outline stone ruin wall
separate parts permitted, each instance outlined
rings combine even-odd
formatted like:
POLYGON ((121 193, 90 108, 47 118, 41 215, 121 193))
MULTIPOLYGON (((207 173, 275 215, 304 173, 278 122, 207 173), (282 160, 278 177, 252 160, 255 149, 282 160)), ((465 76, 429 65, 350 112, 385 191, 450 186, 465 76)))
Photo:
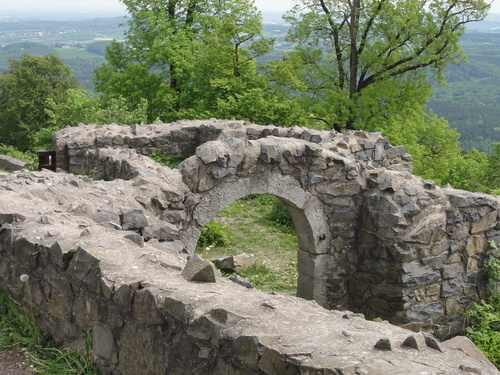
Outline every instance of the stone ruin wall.
MULTIPOLYGON (((314 300, 330 310, 347 308, 363 312, 370 317, 382 317, 395 323, 422 322, 443 337, 462 332, 464 312, 485 295, 485 281, 480 266, 487 256, 489 240, 500 242, 499 199, 495 197, 436 187, 434 183, 411 175, 411 159, 402 146, 394 147, 378 133, 350 132, 343 134, 292 127, 261 126, 235 121, 187 122, 127 127, 116 126, 72 128, 55 136, 58 166, 70 171, 87 174, 94 168, 101 170, 106 179, 129 178, 143 172, 147 164, 141 156, 155 152, 189 158, 177 168, 182 182, 171 187, 176 203, 153 202, 162 218, 175 226, 183 247, 193 252, 201 228, 223 208, 248 194, 267 193, 275 195, 287 205, 297 226, 298 246, 298 296, 314 300), (140 155, 121 154, 115 150, 135 150, 140 155)), ((150 168, 151 173, 157 173, 153 164, 150 168)))
MULTIPOLYGON (((54 136, 59 168, 81 174, 98 171, 107 181, 93 181, 86 177, 47 172, 0 174, 1 201, 0 206, 0 280, 21 300, 34 307, 43 326, 65 345, 77 347, 83 345, 78 330, 89 331, 94 345, 93 353, 104 374, 321 374, 325 373, 388 374, 396 368, 402 373, 457 373, 457 367, 490 373, 496 372, 454 350, 424 349, 432 345, 428 338, 409 351, 400 345, 412 333, 388 324, 375 324, 349 312, 323 310, 317 304, 290 297, 263 293, 218 277, 216 283, 189 283, 181 277, 186 254, 194 250, 201 228, 225 206, 249 194, 271 193, 287 204, 296 225, 298 242, 298 295, 330 309, 362 311, 369 317, 384 317, 395 323, 419 322, 442 338, 463 330, 463 312, 484 295, 485 281, 480 267, 488 254, 487 240, 500 240, 498 220, 498 198, 440 187, 411 175, 411 160, 402 147, 393 147, 379 134, 356 132, 345 134, 213 120, 127 127, 91 125, 65 129, 54 136), (175 169, 160 166, 146 156, 154 151, 188 158, 175 169), (27 299, 18 280, 23 272, 31 276, 32 300, 27 299), (127 217, 132 212, 148 218, 146 227, 127 217), (390 350, 373 349, 380 338, 390 342, 390 350)), ((423 336, 412 338, 418 344, 423 336)))

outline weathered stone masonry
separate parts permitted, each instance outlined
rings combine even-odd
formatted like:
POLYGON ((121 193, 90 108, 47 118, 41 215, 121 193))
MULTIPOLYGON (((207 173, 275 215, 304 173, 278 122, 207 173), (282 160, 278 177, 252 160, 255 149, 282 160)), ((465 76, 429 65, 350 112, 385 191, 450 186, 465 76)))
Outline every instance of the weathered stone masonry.
POLYGON ((299 245, 298 262, 299 277, 298 295, 332 309, 347 308, 362 311, 370 317, 383 317, 397 323, 416 321, 443 327, 443 332, 456 332, 463 327, 463 314, 485 289, 480 265, 488 253, 488 240, 500 240, 500 227, 498 223, 499 199, 495 197, 436 187, 432 181, 426 181, 411 175, 411 158, 402 147, 394 147, 378 133, 350 132, 346 134, 316 131, 297 127, 287 128, 260 126, 238 122, 202 121, 127 127, 114 125, 68 128, 54 137, 59 167, 73 172, 86 173, 95 168, 102 171, 106 179, 129 178, 145 171, 146 162, 140 156, 156 152, 188 158, 176 169, 176 184, 165 183, 167 202, 152 201, 160 215, 178 228, 178 238, 189 251, 193 251, 201 228, 223 208, 248 194, 267 193, 275 195, 287 205, 296 224, 299 245), (118 150, 137 151, 139 155, 118 153, 118 150))
POLYGON ((247 289, 222 277, 212 284, 187 282, 181 275, 186 254, 194 250, 201 228, 225 206, 248 194, 271 193, 287 204, 296 225, 298 241, 298 295, 328 308, 349 309, 388 319, 395 323, 421 322, 442 337, 462 330, 463 312, 484 294, 485 286, 480 266, 488 254, 488 240, 500 240, 497 197, 442 188, 411 175, 411 160, 402 147, 393 147, 381 135, 356 132, 345 134, 213 120, 139 126, 83 126, 65 129, 54 136, 59 168, 80 174, 101 174, 107 181, 92 181, 88 177, 48 172, 0 174, 0 281, 34 308, 45 328, 68 346, 81 346, 78 330, 91 331, 96 359, 105 374, 344 374, 430 373, 457 374, 457 367, 481 369, 484 374, 497 372, 454 351, 412 350, 399 347, 411 333, 391 325, 368 322, 350 313, 324 310, 312 302, 247 289), (175 169, 162 167, 145 156, 154 151, 188 158, 175 169), (17 287, 22 273, 30 275, 31 301, 17 287), (373 348, 379 338, 387 338, 393 349, 385 352, 373 348))

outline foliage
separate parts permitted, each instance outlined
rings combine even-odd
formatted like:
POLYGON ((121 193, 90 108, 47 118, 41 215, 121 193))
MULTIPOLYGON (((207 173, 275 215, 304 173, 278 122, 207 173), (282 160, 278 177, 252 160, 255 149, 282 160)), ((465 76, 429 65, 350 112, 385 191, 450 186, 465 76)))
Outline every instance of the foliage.
POLYGON ((44 57, 25 55, 19 60, 11 60, 9 69, 0 76, 0 142, 5 144, 14 146, 21 151, 25 151, 33 147, 33 135, 39 130, 47 127, 49 118, 45 112, 46 100, 51 100, 56 104, 66 101, 66 91, 77 86, 76 78, 71 74, 70 68, 59 58, 52 53, 44 57))
POLYGON ((500 251, 497 244, 491 241, 492 252, 489 260, 485 263, 484 267, 488 280, 489 289, 491 294, 488 300, 484 300, 477 304, 475 304, 475 308, 467 313, 468 318, 472 320, 472 325, 466 328, 469 337, 488 358, 488 359, 500 369, 500 251))
POLYGON ((174 168, 185 160, 185 158, 181 157, 170 157, 166 155, 161 153, 154 152, 149 155, 154 161, 155 161, 164 166, 168 166, 170 168, 174 168))
POLYGON ((460 41, 468 57, 467 63, 459 66, 450 66, 445 69, 447 84, 443 86, 434 85, 433 94, 429 101, 429 107, 440 116, 445 117, 449 122, 451 127, 456 128, 461 135, 461 147, 469 151, 473 148, 486 153, 492 153, 491 142, 500 142, 500 131, 498 131, 498 119, 500 115, 500 108, 497 104, 500 98, 500 33, 476 33, 468 31, 460 41))
POLYGON ((275 40, 262 36, 261 14, 250 0, 232 0, 220 1, 206 0, 195 2, 183 0, 166 4, 157 0, 123 0, 131 16, 125 44, 114 41, 106 50, 107 63, 96 70, 95 82, 96 88, 107 99, 120 95, 127 98, 130 108, 134 108, 142 98, 149 102, 148 118, 158 117, 167 122, 179 119, 205 118, 209 117, 245 119, 256 122, 289 125, 298 121, 301 115, 300 107, 289 96, 277 97, 263 76, 258 72, 256 60, 270 51, 275 40))
POLYGON ((299 0, 285 18, 292 25, 287 39, 296 45, 284 61, 276 61, 274 65, 286 67, 280 71, 292 71, 291 80, 276 78, 286 86, 292 85, 294 90, 298 92, 305 105, 312 108, 312 118, 326 123, 336 130, 359 128, 382 123, 386 119, 396 114, 409 103, 425 105, 429 91, 426 75, 430 72, 441 82, 444 67, 450 63, 464 62, 464 55, 458 43, 465 30, 465 23, 483 19, 489 8, 488 3, 480 0, 427 0, 423 6, 420 0, 391 2, 383 0, 364 2, 357 0, 347 2, 335 0, 299 0), (298 86, 296 76, 303 87, 298 86))
POLYGON ((487 155, 474 149, 470 152, 462 152, 459 157, 450 160, 448 174, 444 182, 452 185, 453 187, 466 190, 484 192, 490 194, 500 195, 500 175, 499 171, 500 165, 500 144, 496 143, 492 145, 493 155, 487 155))
POLYGON ((89 96, 85 89, 71 89, 66 92, 66 101, 58 103, 51 99, 47 99, 47 107, 46 112, 49 117, 49 123, 54 126, 61 128, 65 126, 75 126, 79 123, 91 123, 100 124, 115 123, 123 125, 138 124, 145 123, 147 119, 146 115, 148 104, 146 100, 142 99, 138 105, 132 110, 127 109, 127 100, 122 97, 111 98, 107 102, 97 97, 89 96))
POLYGON ((36 164, 38 162, 37 157, 38 156, 34 153, 29 151, 23 152, 16 149, 15 147, 11 146, 7 146, 3 144, 0 144, 0 154, 12 157, 28 163, 36 164))
MULTIPOLYGON (((50 337, 46 334, 42 333, 36 324, 32 310, 23 304, 20 309, 18 305, 14 302, 8 292, 4 290, 0 290, 0 350, 15 348, 22 348, 30 365, 30 370, 37 374, 50 375, 62 375, 66 374, 87 375, 98 375, 98 370, 92 363, 91 356, 90 341, 85 335, 84 339, 86 344, 85 353, 58 348, 50 337)), ((24 284, 21 289, 26 288, 28 298, 30 297, 29 292, 29 284, 24 284)))
POLYGON ((104 176, 103 172, 97 169, 98 168, 94 168, 90 170, 88 176, 89 178, 95 181, 103 180, 104 176))
POLYGON ((493 154, 489 156, 485 176, 486 183, 490 188, 491 193, 500 195, 500 143, 495 143, 492 145, 493 149, 493 154))
POLYGON ((444 184, 448 182, 448 172, 450 167, 450 163, 458 158, 460 154, 460 150, 458 141, 459 135, 455 129, 451 129, 446 121, 432 113, 426 113, 421 105, 417 105, 413 107, 409 106, 393 116, 387 121, 385 126, 381 127, 382 133, 390 139, 392 145, 405 145, 408 153, 412 155, 414 168, 413 173, 423 178, 433 179, 439 184, 444 184))
POLYGON ((111 98, 108 102, 104 102, 101 98, 90 96, 84 88, 70 89, 66 92, 66 100, 62 102, 56 102, 51 98, 47 99, 45 107, 45 112, 48 117, 47 123, 48 127, 42 128, 32 135, 34 149, 51 149, 52 135, 55 132, 67 126, 75 126, 81 123, 92 124, 100 124, 117 123, 123 125, 141 123, 146 122, 147 118, 146 113, 149 104, 143 99, 137 107, 132 110, 127 109, 126 101, 123 97, 111 98))
POLYGON ((197 246, 204 248, 208 247, 223 246, 228 244, 231 239, 228 233, 227 228, 225 224, 218 223, 212 220, 205 225, 202 229, 198 242, 197 246))
POLYGON ((470 152, 462 152, 459 158, 457 158, 450 160, 449 165, 448 176, 445 182, 456 188, 471 191, 479 191, 491 193, 491 191, 486 180, 487 179, 486 170, 488 168, 489 160, 489 156, 473 148, 470 152))
POLYGON ((278 199, 273 197, 272 200, 272 207, 270 212, 266 216, 267 219, 273 222, 275 222, 286 227, 294 228, 294 223, 289 211, 287 207, 278 199))

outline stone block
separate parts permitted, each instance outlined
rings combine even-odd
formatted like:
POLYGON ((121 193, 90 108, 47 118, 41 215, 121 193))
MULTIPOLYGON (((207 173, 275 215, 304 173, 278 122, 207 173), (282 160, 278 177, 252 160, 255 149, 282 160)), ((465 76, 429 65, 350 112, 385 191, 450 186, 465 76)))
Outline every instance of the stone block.
POLYGON ((124 238, 125 238, 131 241, 136 244, 140 247, 143 248, 144 246, 144 237, 140 235, 135 233, 131 233, 124 236, 124 238))
POLYGON ((359 193, 361 191, 361 187, 358 182, 353 181, 348 182, 326 182, 316 185, 316 190, 321 194, 325 194, 335 196, 352 196, 359 193))
POLYGON ((227 156, 231 153, 231 151, 226 143, 219 141, 210 141, 212 142, 207 142, 200 146, 196 150, 196 154, 203 162, 205 164, 215 163, 222 164, 221 166, 225 166, 225 160, 227 156))
POLYGON ((228 279, 234 282, 247 288, 252 289, 253 287, 253 285, 246 279, 240 276, 235 273, 233 273, 228 279))
MULTIPOLYGON (((327 357, 323 357, 311 358, 303 360, 300 364, 300 374, 317 375, 355 374, 359 372, 360 368, 359 364, 354 363, 348 359, 340 356, 331 356, 327 357)), ((370 372, 370 371, 365 374, 381 374, 384 372, 370 372)), ((274 375, 282 374, 286 374, 286 372, 278 373, 270 373, 274 375)))
POLYGON ((133 283, 131 284, 124 284, 118 287, 116 291, 113 296, 113 301, 122 307, 126 311, 132 311, 132 303, 133 297, 137 290, 139 289, 140 285, 139 283, 133 283))
POLYGON ((441 346, 447 349, 454 350, 459 350, 467 354, 471 358, 483 363, 487 364, 490 368, 495 369, 495 367, 474 344, 470 339, 465 336, 457 336, 441 343, 441 346))
POLYGON ((451 240, 460 241, 462 241, 466 239, 469 234, 469 228, 467 225, 463 224, 458 224, 450 231, 449 232, 449 236, 451 240))
POLYGON ((414 227, 408 235, 405 241, 412 243, 418 243, 428 245, 440 241, 446 234, 446 221, 444 216, 440 214, 432 214, 427 217, 422 222, 418 223, 414 223, 414 227))
POLYGON ((154 238, 160 241, 171 241, 178 240, 180 236, 179 229, 173 224, 165 222, 156 222, 144 228, 142 232, 146 241, 154 238))
POLYGON ((50 254, 49 256, 52 263, 55 264, 65 271, 69 265, 69 263, 73 257, 77 249, 76 243, 73 241, 63 240, 59 240, 53 244, 50 250, 50 254))
POLYGON ((0 212, 0 225, 2 225, 9 224, 26 220, 25 216, 19 213, 8 213, 0 212))
POLYGON ((257 365, 259 358, 259 336, 239 336, 233 343, 233 348, 236 358, 241 361, 248 364, 253 365, 257 365))
POLYGON ((440 272, 435 270, 431 267, 422 265, 415 261, 404 265, 400 273, 402 284, 403 287, 413 286, 426 285, 439 282, 441 281, 441 276, 440 272))
POLYGON ((421 332, 420 332, 409 336, 405 339, 402 345, 403 347, 407 347, 415 349, 419 351, 423 351, 427 349, 426 341, 425 338, 421 332))
POLYGON ((260 159, 266 163, 279 162, 281 162, 282 157, 280 149, 276 143, 272 144, 268 144, 265 143, 261 144, 261 152, 260 159))
POLYGON ((423 336, 424 336, 426 345, 429 347, 439 351, 439 352, 443 352, 443 350, 438 339, 431 334, 430 334, 426 332, 422 332, 423 336))
POLYGON ((424 322, 426 323, 440 320, 444 313, 444 307, 443 302, 439 301, 428 304, 418 305, 412 306, 407 308, 407 315, 410 321, 415 322, 424 322))
POLYGON ((182 272, 182 275, 186 280, 194 282, 216 282, 216 274, 214 265, 209 261, 202 258, 197 254, 195 254, 190 256, 182 272))
POLYGON ((15 239, 14 246, 14 254, 17 261, 19 265, 23 270, 28 271, 36 268, 38 261, 39 251, 35 243, 31 243, 27 238, 22 237, 15 239))
POLYGON ((496 226, 498 218, 498 211, 496 210, 484 216, 479 222, 473 223, 471 230, 471 234, 473 235, 479 233, 484 232, 496 226))
POLYGON ((442 275, 443 279, 453 279, 457 277, 463 273, 463 265, 459 263, 453 263, 455 264, 450 264, 442 265, 441 270, 442 268, 442 275))
POLYGON ((484 236, 475 235, 468 238, 467 243, 466 250, 469 256, 472 256, 479 253, 484 253, 488 248, 488 242, 484 236))
POLYGON ((316 278, 323 276, 325 273, 327 265, 326 263, 328 258, 328 256, 324 254, 322 255, 315 255, 301 249, 300 248, 297 255, 298 259, 297 264, 297 269, 299 273, 310 276, 316 278))
POLYGON ((460 302, 460 298, 454 297, 445 300, 445 309, 448 316, 462 315, 462 316, 466 313, 467 306, 461 303, 460 302))
POLYGON ((121 221, 123 230, 129 230, 145 228, 149 225, 146 217, 143 212, 144 211, 138 210, 133 210, 126 212, 123 216, 121 221))
POLYGON ((249 268, 255 264, 255 258, 245 253, 237 255, 217 258, 212 260, 216 267, 217 268, 229 272, 233 272, 239 269, 245 269, 249 268))
POLYGON ((164 323, 164 320, 158 309, 156 301, 155 295, 159 291, 156 289, 146 288, 138 291, 133 298, 133 311, 140 323, 145 326, 149 326, 160 325, 164 323))
POLYGON ((93 353, 98 356, 106 359, 111 362, 115 345, 114 340, 113 334, 111 328, 107 324, 103 323, 95 323, 92 328, 92 344, 93 353))
POLYGON ((402 214, 406 216, 412 217, 418 215, 421 211, 420 207, 412 200, 409 201, 409 202, 405 204, 402 208, 402 214))
POLYGON ((167 295, 160 293, 157 298, 160 310, 163 314, 167 314, 176 320, 183 324, 187 324, 192 315, 192 307, 180 299, 173 296, 167 295))
POLYGON ((464 287, 464 281, 459 279, 452 279, 454 280, 450 280, 446 281, 442 284, 441 297, 445 298, 463 293, 464 287))
MULTIPOLYGON (((168 374, 169 362, 165 359, 166 345, 162 339, 161 330, 146 329, 135 321, 128 321, 122 330, 120 338, 120 345, 119 360, 116 373, 125 375, 140 374, 168 374)), ((183 357, 186 353, 180 352, 178 355, 183 357)))
POLYGON ((69 276, 86 284, 90 290, 96 293, 100 293, 100 287, 101 271, 99 265, 100 261, 90 253, 91 249, 87 250, 79 246, 71 260, 66 271, 69 276))
POLYGON ((489 199, 484 195, 476 193, 472 193, 464 191, 455 190, 448 192, 448 198, 450 202, 454 207, 459 208, 473 207, 486 206, 489 204, 489 199))
POLYGON ((263 373, 272 375, 285 374, 287 373, 286 368, 286 364, 282 355, 276 350, 265 346, 262 350, 260 358, 258 363, 258 367, 263 373))

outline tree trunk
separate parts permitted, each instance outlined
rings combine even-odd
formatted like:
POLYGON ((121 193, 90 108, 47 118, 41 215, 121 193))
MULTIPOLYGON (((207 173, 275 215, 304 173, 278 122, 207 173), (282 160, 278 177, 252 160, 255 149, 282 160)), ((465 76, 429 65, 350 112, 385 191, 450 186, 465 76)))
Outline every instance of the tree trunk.
MULTIPOLYGON (((351 10, 349 27, 350 37, 350 56, 349 69, 350 67, 349 76, 349 98, 353 104, 356 100, 357 95, 358 67, 358 56, 357 41, 358 25, 360 6, 360 0, 351 0, 349 3, 351 10)), ((354 114, 351 109, 351 114, 346 124, 346 129, 354 129, 354 114)))

